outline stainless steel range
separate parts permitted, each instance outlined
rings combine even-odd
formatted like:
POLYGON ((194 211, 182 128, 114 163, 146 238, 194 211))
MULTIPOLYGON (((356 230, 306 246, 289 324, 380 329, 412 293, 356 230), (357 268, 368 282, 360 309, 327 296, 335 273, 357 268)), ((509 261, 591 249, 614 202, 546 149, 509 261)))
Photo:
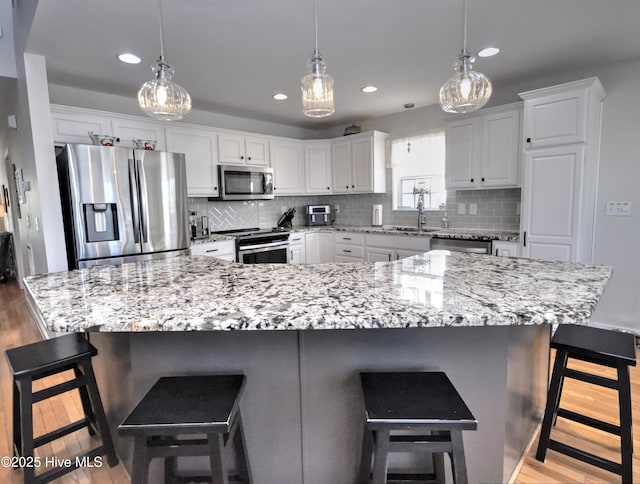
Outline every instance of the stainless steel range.
POLYGON ((266 230, 257 228, 249 228, 245 229, 221 231, 212 232, 214 233, 235 236, 236 240, 236 261, 247 264, 270 263, 287 263, 289 260, 289 231, 281 228, 275 228, 266 230))

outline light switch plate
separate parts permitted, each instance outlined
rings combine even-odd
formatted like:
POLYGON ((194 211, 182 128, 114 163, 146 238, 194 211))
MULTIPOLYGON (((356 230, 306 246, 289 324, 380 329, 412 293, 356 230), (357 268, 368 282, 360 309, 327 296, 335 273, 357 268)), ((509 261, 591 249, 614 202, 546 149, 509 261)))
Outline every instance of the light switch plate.
POLYGON ((462 215, 466 213, 466 208, 465 203, 458 203, 458 214, 462 215))
POLYGON ((475 203, 470 203, 469 206, 469 214, 472 215, 477 215, 477 204, 475 203))
POLYGON ((622 216, 626 217, 631 216, 632 202, 606 202, 606 208, 605 215, 610 216, 622 216))

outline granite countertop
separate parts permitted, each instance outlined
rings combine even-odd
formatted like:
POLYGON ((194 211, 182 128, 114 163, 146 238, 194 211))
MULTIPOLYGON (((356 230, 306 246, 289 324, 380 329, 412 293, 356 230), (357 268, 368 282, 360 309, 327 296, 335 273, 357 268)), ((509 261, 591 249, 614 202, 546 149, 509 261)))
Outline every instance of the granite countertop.
MULTIPOLYGON (((358 232, 385 235, 394 235, 424 237, 430 237, 473 240, 482 240, 519 241, 519 233, 508 231, 493 231, 481 229, 460 229, 427 227, 424 231, 418 231, 413 227, 384 226, 380 227, 366 226, 332 225, 326 226, 315 226, 311 227, 301 226, 294 226, 290 231, 295 232, 336 231, 358 232)), ((233 236, 212 234, 206 238, 200 238, 190 241, 192 245, 196 244, 226 240, 234 240, 233 236)))
POLYGON ((441 251, 431 252, 393 262, 355 263, 243 265, 207 257, 184 256, 118 266, 98 266, 94 268, 26 277, 25 286, 41 321, 53 332, 87 331, 261 330, 385 328, 579 323, 587 322, 611 275, 610 267, 540 261, 441 251))

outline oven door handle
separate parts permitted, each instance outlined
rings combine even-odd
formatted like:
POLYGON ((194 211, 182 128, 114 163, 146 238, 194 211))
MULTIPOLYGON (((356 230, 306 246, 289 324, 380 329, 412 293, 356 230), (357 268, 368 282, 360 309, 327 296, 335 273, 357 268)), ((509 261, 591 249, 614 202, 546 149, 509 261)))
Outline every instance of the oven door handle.
POLYGON ((238 251, 241 254, 248 254, 252 253, 263 252, 273 250, 281 247, 285 248, 289 246, 289 241, 283 241, 285 242, 279 241, 281 242, 275 242, 269 243, 244 246, 240 247, 238 251))

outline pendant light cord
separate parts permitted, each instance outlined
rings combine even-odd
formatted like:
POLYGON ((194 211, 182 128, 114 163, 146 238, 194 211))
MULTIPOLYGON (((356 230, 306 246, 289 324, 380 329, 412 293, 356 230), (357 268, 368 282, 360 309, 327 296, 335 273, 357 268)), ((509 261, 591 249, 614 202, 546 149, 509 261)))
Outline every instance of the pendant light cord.
POLYGON ((164 55, 163 28, 162 13, 162 9, 161 0, 158 0, 159 10, 158 8, 159 14, 160 38, 160 51, 161 49, 160 59, 164 61, 164 55))
POLYGON ((463 51, 466 51, 467 43, 467 0, 464 0, 463 5, 463 51))
POLYGON ((318 32, 317 11, 317 0, 314 0, 314 18, 315 38, 315 51, 318 52, 318 32))

